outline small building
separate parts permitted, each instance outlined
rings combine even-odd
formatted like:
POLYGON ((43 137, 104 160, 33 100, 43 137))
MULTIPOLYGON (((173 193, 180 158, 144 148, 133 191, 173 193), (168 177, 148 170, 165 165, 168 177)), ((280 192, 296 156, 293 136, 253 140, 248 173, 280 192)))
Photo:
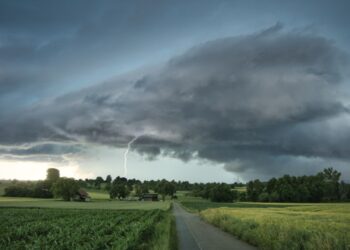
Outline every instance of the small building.
POLYGON ((75 197, 74 200, 79 201, 90 201, 91 199, 91 198, 88 193, 84 189, 80 188, 77 192, 75 197))
POLYGON ((147 193, 143 194, 140 198, 140 200, 145 201, 158 201, 158 194, 156 193, 147 193))

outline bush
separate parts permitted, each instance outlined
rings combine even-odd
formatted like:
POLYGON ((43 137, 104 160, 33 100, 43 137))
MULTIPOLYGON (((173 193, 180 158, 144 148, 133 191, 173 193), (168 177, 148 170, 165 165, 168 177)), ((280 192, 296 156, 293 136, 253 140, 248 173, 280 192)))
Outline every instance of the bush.
POLYGON ((6 187, 4 191, 5 192, 4 196, 13 197, 32 197, 33 195, 33 185, 32 185, 25 183, 20 183, 16 184, 6 187))

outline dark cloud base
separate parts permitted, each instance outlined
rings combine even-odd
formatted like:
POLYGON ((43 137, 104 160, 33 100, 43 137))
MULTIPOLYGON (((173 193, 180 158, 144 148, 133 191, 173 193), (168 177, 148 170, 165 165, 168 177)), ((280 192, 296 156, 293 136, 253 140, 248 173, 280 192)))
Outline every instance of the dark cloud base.
POLYGON ((348 162, 350 155, 350 123, 349 108, 345 102, 347 85, 345 73, 348 68, 348 56, 330 40, 324 37, 309 33, 284 31, 279 23, 271 28, 250 35, 220 39, 201 44, 170 60, 160 67, 147 72, 131 74, 127 79, 111 81, 43 103, 41 103, 2 121, 0 131, 1 143, 5 145, 51 141, 67 143, 65 148, 36 147, 25 151, 21 150, 13 151, 12 155, 35 154, 41 150, 48 150, 53 154, 76 152, 77 148, 70 146, 71 141, 84 145, 91 143, 123 147, 134 137, 139 137, 134 144, 135 150, 151 159, 163 154, 186 161, 196 158, 225 164, 225 170, 241 173, 248 171, 266 175, 274 173, 285 166, 309 167, 313 158, 317 164, 331 159, 348 162))

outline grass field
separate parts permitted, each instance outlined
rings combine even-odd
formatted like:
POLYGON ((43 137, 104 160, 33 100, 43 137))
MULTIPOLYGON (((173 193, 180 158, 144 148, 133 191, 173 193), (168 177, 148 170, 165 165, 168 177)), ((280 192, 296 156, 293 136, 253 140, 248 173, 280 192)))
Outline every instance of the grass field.
POLYGON ((233 189, 239 192, 246 192, 246 187, 244 186, 242 187, 236 187, 233 189))
POLYGON ((106 200, 110 199, 110 197, 106 190, 101 190, 87 189, 86 191, 88 192, 91 198, 91 199, 96 200, 106 200))
POLYGON ((219 208, 224 207, 231 208, 229 207, 238 208, 259 208, 280 207, 288 207, 294 204, 290 203, 291 204, 283 203, 268 203, 248 202, 244 202, 224 203, 212 202, 208 200, 199 197, 181 196, 183 197, 179 197, 179 200, 182 205, 189 211, 194 212, 198 212, 211 208, 219 208))
POLYGON ((28 207, 35 208, 33 207, 44 208, 63 208, 86 209, 119 209, 117 210, 126 209, 139 209, 146 210, 157 209, 166 210, 171 206, 169 201, 150 202, 138 201, 124 201, 94 200, 90 202, 66 202, 61 200, 49 199, 26 198, 12 197, 0 197, 0 207, 28 207))
POLYGON ((280 203, 272 203, 266 204, 260 203, 256 203, 257 207, 253 207, 251 203, 235 203, 229 208, 218 208, 203 210, 200 213, 201 217, 208 222, 213 224, 226 231, 262 249, 350 249, 350 204, 295 204, 292 203, 282 204, 286 207, 282 207, 280 203))
POLYGON ((167 247, 164 249, 172 249, 176 244, 174 241, 173 219, 169 211, 155 210, 102 210, 83 210, 73 209, 13 208, 0 208, 0 219, 1 223, 0 232, 0 249, 46 249, 48 245, 52 249, 161 249, 160 246, 167 247))

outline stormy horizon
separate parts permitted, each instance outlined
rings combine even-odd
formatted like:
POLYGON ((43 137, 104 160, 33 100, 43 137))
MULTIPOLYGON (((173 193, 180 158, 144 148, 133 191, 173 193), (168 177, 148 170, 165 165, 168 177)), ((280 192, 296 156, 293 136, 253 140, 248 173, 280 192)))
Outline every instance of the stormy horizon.
POLYGON ((20 4, 13 1, 0 1, 0 179, 39 179, 44 177, 46 169, 52 167, 59 169, 63 176, 82 178, 111 175, 144 180, 155 179, 184 180, 192 182, 244 182, 258 178, 263 180, 284 175, 311 175, 331 166, 342 173, 342 180, 350 181, 350 130, 349 41, 347 2, 315 1, 280 4, 276 1, 239 3, 234 1, 179 1, 170 5, 164 1, 129 3, 110 1, 99 3, 81 1, 67 2, 26 1, 20 4))

